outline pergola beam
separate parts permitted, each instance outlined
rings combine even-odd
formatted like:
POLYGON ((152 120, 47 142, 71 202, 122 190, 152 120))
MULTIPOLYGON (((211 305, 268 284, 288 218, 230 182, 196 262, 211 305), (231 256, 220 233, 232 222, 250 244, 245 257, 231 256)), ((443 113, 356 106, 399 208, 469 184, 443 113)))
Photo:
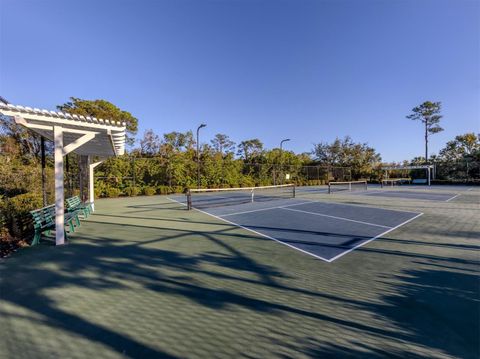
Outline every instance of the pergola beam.
POLYGON ((95 138, 96 133, 94 132, 90 132, 86 133, 81 137, 64 147, 64 155, 66 155, 71 152, 88 142, 94 138, 95 138))

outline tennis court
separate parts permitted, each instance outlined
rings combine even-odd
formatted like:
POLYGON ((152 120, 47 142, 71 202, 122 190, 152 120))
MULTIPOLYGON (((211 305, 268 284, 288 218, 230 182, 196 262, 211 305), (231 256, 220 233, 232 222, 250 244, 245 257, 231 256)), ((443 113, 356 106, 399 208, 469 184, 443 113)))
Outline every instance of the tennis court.
MULTIPOLYGON (((270 197, 271 193, 267 196, 263 194, 253 202, 250 197, 249 191, 224 191, 204 193, 199 193, 199 199, 194 198, 192 206, 197 210, 216 218, 235 225, 282 244, 325 261, 331 262, 361 246, 419 217, 422 213, 337 203, 309 201, 295 198, 287 198, 287 189, 282 189, 278 197, 270 197)), ((187 204, 186 196, 178 195, 169 198, 183 204, 187 204)))
POLYGON ((407 191, 403 190, 395 190, 386 189, 382 190, 371 190, 360 193, 359 194, 367 196, 378 197, 385 197, 405 199, 419 200, 438 201, 444 202, 445 201, 450 201, 457 197, 459 194, 449 192, 445 193, 437 193, 428 191, 415 191, 411 190, 407 191))

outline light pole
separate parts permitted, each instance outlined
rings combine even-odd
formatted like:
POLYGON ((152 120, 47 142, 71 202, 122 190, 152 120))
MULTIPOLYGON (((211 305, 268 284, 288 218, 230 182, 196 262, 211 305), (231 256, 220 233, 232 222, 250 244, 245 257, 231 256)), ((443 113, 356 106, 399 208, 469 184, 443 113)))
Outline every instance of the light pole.
POLYGON ((283 151, 282 153, 283 147, 283 143, 286 142, 290 141, 290 139, 283 139, 280 143, 280 167, 281 165, 280 174, 280 184, 283 184, 283 160, 282 162, 283 156, 283 151))
POLYGON ((197 188, 200 188, 200 160, 199 143, 199 132, 201 128, 206 127, 206 124, 203 124, 202 122, 202 124, 198 126, 196 133, 197 145, 197 188))

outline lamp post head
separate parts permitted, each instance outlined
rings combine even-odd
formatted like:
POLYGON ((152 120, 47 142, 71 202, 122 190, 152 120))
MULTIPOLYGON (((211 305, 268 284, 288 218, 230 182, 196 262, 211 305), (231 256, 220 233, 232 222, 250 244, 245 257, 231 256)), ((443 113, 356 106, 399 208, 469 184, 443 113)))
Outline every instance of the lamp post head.
POLYGON ((207 126, 207 125, 202 123, 198 128, 199 129, 200 129, 207 126))
POLYGON ((287 139, 283 139, 280 143, 280 148, 282 148, 283 143, 291 140, 288 138, 287 139))

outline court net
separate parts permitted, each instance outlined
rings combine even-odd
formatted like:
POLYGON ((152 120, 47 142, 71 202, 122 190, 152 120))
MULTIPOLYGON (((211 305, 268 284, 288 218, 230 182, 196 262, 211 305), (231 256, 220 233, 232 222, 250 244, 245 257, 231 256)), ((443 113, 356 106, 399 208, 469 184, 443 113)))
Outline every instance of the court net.
POLYGON ((216 207, 248 203, 269 201, 273 200, 293 198, 295 197, 295 185, 291 184, 285 184, 287 185, 282 185, 255 187, 230 188, 210 189, 189 189, 186 194, 187 198, 187 209, 197 208, 198 209, 216 207))
POLYGON ((391 187, 400 185, 404 184, 408 184, 411 183, 411 179, 409 178, 391 178, 387 179, 382 179, 381 183, 381 187, 391 186, 391 187))
POLYGON ((343 191, 365 190, 367 190, 367 181, 350 181, 346 182, 329 182, 328 185, 328 193, 343 191))

